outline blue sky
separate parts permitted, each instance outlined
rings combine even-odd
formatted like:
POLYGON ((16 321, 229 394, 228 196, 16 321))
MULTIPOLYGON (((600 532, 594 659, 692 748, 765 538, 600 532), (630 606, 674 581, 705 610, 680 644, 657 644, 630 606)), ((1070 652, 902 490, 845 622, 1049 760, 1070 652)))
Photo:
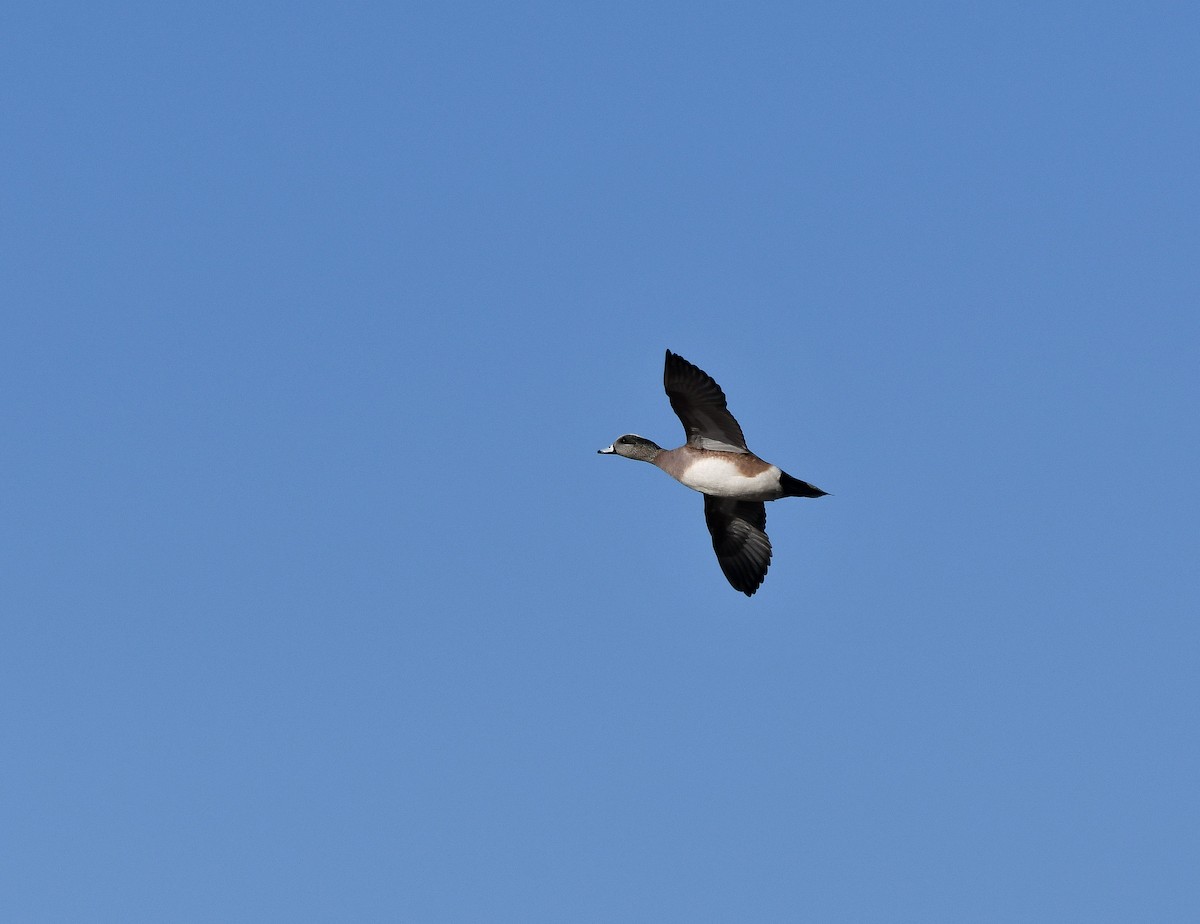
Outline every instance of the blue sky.
POLYGON ((1200 13, 1187 4, 202 4, 30 4, 3 12, 0 257, 7 314, 0 350, 4 418, 0 651, 0 905, 12 921, 1194 921, 1200 918, 1200 594, 1197 492, 1200 298, 1200 13), (721 382, 754 450, 834 496, 767 505, 776 559, 753 600, 728 587, 711 551, 699 497, 652 469, 594 453, 628 430, 674 446, 683 436, 660 386, 664 348, 679 352, 721 382))

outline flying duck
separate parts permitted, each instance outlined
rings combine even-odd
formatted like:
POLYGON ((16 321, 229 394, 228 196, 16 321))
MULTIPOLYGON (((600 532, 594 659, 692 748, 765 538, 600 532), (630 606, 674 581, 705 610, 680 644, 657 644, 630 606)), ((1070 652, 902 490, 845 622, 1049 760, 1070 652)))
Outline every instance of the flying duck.
POLYGON ((820 497, 828 493, 779 469, 749 451, 741 427, 729 411, 723 390, 707 373, 668 349, 665 356, 664 386, 672 408, 683 424, 687 438, 686 445, 666 451, 647 438, 627 433, 599 452, 652 463, 687 487, 703 494, 706 520, 719 565, 732 587, 751 597, 764 581, 773 552, 765 530, 766 514, 764 502, 787 497, 820 497))

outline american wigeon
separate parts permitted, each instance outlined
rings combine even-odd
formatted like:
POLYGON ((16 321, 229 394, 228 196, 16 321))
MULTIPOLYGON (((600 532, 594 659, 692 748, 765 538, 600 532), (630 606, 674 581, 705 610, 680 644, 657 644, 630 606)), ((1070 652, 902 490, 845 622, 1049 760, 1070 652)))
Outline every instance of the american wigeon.
POLYGON ((766 514, 764 502, 787 497, 819 497, 828 493, 788 474, 749 451, 739 424, 728 410, 724 392, 710 376, 691 363, 667 349, 663 383, 672 408, 685 426, 687 444, 669 451, 640 436, 626 433, 600 452, 652 463, 686 486, 703 494, 706 520, 720 566, 732 587, 751 597, 764 580, 773 552, 765 530, 766 514))

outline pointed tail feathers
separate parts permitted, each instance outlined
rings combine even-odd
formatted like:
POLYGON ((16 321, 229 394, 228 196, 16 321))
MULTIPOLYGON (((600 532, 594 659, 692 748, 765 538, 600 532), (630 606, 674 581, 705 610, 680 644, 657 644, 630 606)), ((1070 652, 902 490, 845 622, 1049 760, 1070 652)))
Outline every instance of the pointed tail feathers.
POLYGON ((795 478, 785 473, 781 473, 781 478, 780 482, 784 497, 800 497, 815 498, 824 496, 828 493, 804 481, 795 478))

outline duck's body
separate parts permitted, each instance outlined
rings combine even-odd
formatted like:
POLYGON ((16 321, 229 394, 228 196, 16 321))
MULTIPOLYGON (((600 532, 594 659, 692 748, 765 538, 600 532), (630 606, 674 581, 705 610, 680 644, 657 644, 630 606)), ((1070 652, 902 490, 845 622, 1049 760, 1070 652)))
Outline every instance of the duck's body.
POLYGON ((662 453, 654 463, 687 487, 706 495, 758 501, 774 500, 784 496, 781 481, 783 473, 777 466, 767 463, 750 453, 737 453, 698 449, 687 445, 662 453))
POLYGON ((625 434, 599 453, 616 454, 655 465, 689 488, 705 495, 706 518, 720 566, 733 587, 750 597, 762 583, 771 560, 771 546, 765 531, 765 501, 789 497, 819 497, 827 493, 789 475, 748 450, 740 426, 727 409, 725 395, 711 377, 695 366, 667 350, 663 382, 673 408, 683 423, 688 436, 686 445, 666 451, 648 439, 632 434, 625 434))

